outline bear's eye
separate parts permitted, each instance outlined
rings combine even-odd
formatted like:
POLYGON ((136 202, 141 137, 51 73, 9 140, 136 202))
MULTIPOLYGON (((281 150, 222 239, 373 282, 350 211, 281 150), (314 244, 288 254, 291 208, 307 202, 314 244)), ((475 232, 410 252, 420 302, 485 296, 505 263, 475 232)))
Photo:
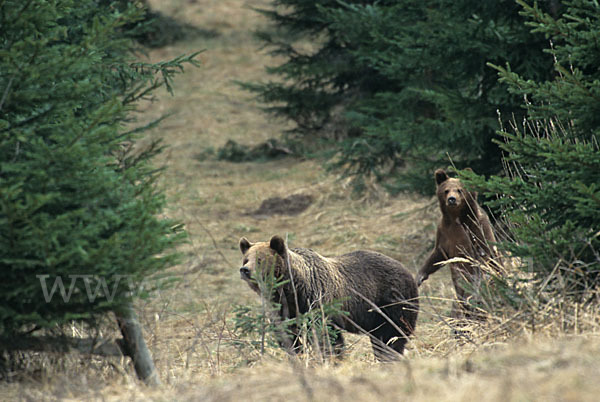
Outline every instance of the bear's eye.
POLYGON ((243 260, 243 264, 244 266, 248 264, 249 260, 246 258, 244 259, 243 260))
POLYGON ((448 194, 449 192, 449 190, 445 190, 445 194, 448 194))
POLYGON ((463 190, 461 189, 458 191, 461 195, 463 192, 463 190))

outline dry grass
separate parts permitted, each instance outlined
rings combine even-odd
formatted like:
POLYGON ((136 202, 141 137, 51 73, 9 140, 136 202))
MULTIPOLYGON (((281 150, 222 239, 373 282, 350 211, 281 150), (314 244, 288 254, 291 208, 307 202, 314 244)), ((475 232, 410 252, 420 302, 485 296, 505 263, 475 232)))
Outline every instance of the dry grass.
POLYGON ((254 293, 239 279, 239 238, 246 235, 251 241, 268 240, 273 234, 288 235, 292 246, 313 248, 325 255, 335 255, 359 248, 377 250, 399 260, 414 273, 432 246, 438 212, 435 200, 407 194, 392 198, 375 190, 365 198, 355 198, 347 184, 326 174, 318 162, 292 159, 261 163, 234 163, 199 157, 209 148, 220 148, 229 138, 248 146, 279 135, 289 127, 286 122, 270 119, 251 96, 237 87, 234 80, 267 80, 263 66, 276 63, 251 36, 251 32, 266 21, 249 8, 267 6, 268 0, 152 0, 152 6, 176 18, 217 34, 213 37, 198 37, 150 53, 151 60, 159 60, 203 49, 201 69, 190 69, 175 82, 175 98, 161 92, 155 102, 142 105, 139 119, 146 122, 168 111, 175 114, 149 136, 163 138, 170 148, 158 160, 169 167, 162 183, 170 199, 168 214, 185 222, 190 240, 183 248, 184 262, 171 270, 182 279, 176 286, 138 308, 164 387, 150 390, 139 384, 127 360, 92 360, 78 356, 36 356, 36 368, 16 382, 0 385, 0 399, 47 400, 61 399, 144 400, 409 400, 413 401, 448 400, 596 400, 600 390, 600 340, 594 332, 572 337, 550 336, 551 330, 515 337, 492 329, 507 317, 493 318, 485 327, 475 327, 467 340, 454 338, 448 319, 452 289, 447 270, 440 271, 421 288, 422 300, 418 328, 401 363, 385 365, 374 362, 367 338, 347 335, 349 349, 344 359, 320 365, 306 357, 291 362, 281 351, 270 349, 262 358, 233 331, 232 310, 234 304, 259 305, 254 293), (307 210, 297 216, 274 216, 259 218, 248 215, 267 197, 309 194, 316 200, 307 210))

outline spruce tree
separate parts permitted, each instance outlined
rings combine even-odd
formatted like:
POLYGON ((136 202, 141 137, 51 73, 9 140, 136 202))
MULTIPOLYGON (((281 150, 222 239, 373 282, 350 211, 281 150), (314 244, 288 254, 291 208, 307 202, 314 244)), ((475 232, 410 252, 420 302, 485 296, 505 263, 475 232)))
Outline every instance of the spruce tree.
POLYGON ((369 1, 322 1, 312 2, 286 0, 273 2, 287 7, 266 13, 277 26, 277 31, 260 35, 274 53, 286 56, 287 62, 268 71, 284 79, 277 82, 249 85, 266 102, 274 102, 270 110, 293 119, 298 125, 295 139, 316 135, 328 140, 333 157, 331 165, 356 178, 372 176, 386 183, 392 191, 410 188, 430 190, 423 177, 429 177, 434 168, 447 165, 449 155, 457 166, 467 166, 486 174, 501 170, 501 153, 492 140, 498 127, 498 110, 505 119, 524 116, 519 95, 509 93, 497 81, 496 72, 485 64, 510 62, 515 72, 531 74, 534 79, 545 79, 552 74, 552 58, 542 52, 545 42, 543 35, 530 32, 519 13, 520 7, 513 1, 369 1), (340 128, 328 123, 341 106, 344 124, 340 128), (305 51, 298 44, 300 38, 311 42, 316 49, 305 51))
POLYGON ((554 61, 554 75, 545 80, 536 79, 535 75, 515 71, 510 63, 506 63, 506 67, 492 65, 500 72, 501 82, 508 85, 508 90, 526 101, 524 107, 527 111, 529 118, 537 120, 551 119, 560 121, 569 126, 567 131, 569 135, 579 139, 594 140, 600 132, 600 69, 600 44, 598 40, 600 36, 599 12, 600 8, 595 2, 583 1, 564 1, 566 11, 561 18, 557 18, 541 9, 538 5, 519 0, 518 2, 523 8, 523 14, 529 18, 528 26, 532 31, 544 35, 548 44, 545 51, 554 61))
POLYGON ((521 269, 534 274, 533 281, 539 285, 538 290, 552 291, 576 300, 591 294, 588 290, 596 290, 600 280, 600 173, 600 151, 598 142, 600 107, 600 45, 596 39, 600 36, 600 7, 596 1, 573 0, 564 2, 565 13, 560 19, 544 12, 534 3, 519 1, 531 29, 543 33, 550 40, 546 50, 555 60, 555 78, 547 80, 535 80, 525 74, 518 74, 509 67, 497 67, 501 81, 508 85, 509 91, 523 96, 526 102, 523 106, 528 112, 528 123, 515 122, 512 128, 505 129, 499 142, 506 153, 506 174, 502 177, 493 177, 487 181, 469 176, 474 184, 483 187, 490 196, 500 195, 491 205, 503 210, 514 240, 503 244, 514 256, 521 257, 523 265, 521 269))
POLYGON ((7 337, 41 328, 54 328, 71 320, 94 321, 108 311, 119 309, 141 293, 139 286, 144 283, 146 292, 158 283, 150 280, 174 262, 173 247, 183 236, 175 221, 159 216, 165 205, 165 197, 155 183, 159 172, 150 160, 161 148, 157 142, 144 149, 133 146, 145 127, 131 129, 132 113, 138 100, 148 96, 157 88, 166 85, 169 89, 172 76, 187 63, 195 63, 193 55, 155 64, 136 61, 130 28, 143 17, 144 10, 132 2, 121 11, 104 1, 87 0, 27 1, 7 0, 0 3, 0 185, 0 336, 7 337), (57 281, 62 281, 65 291, 63 295, 57 281))

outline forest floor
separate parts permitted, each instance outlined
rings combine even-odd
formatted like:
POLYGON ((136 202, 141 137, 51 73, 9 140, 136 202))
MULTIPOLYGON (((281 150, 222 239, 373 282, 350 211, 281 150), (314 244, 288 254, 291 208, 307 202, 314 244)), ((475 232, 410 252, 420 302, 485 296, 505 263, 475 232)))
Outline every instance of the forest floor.
POLYGON ((202 50, 200 68, 189 67, 174 82, 174 97, 162 90, 154 101, 140 105, 139 124, 167 113, 173 114, 142 141, 162 138, 168 147, 156 162, 167 167, 161 183, 168 197, 167 215, 184 222, 190 239, 181 247, 182 263, 170 269, 180 280, 173 286, 137 307, 163 386, 154 390, 138 382, 128 359, 96 359, 76 355, 43 357, 42 368, 12 383, 0 383, 0 400, 205 400, 224 401, 319 400, 502 401, 597 401, 600 394, 600 332, 596 326, 581 333, 568 335, 555 330, 524 325, 515 335, 493 329, 494 319, 465 338, 456 338, 448 321, 453 293, 447 268, 439 271, 421 287, 421 307, 417 328, 400 363, 384 364, 375 361, 366 336, 346 335, 347 349, 343 359, 321 362, 309 356, 292 359, 276 348, 267 347, 264 354, 235 329, 235 306, 260 307, 260 300, 239 277, 241 257, 237 242, 243 235, 251 241, 266 241, 276 234, 287 237, 291 246, 311 248, 328 257, 359 249, 375 250, 398 259, 414 274, 431 249, 439 213, 435 198, 409 194, 390 196, 374 187, 367 195, 355 196, 349 183, 325 171, 319 161, 291 156, 260 162, 237 162, 218 160, 215 153, 231 140, 248 149, 283 134, 292 124, 264 113, 258 100, 235 84, 239 81, 268 81, 265 67, 281 62, 267 53, 251 34, 268 21, 252 8, 268 7, 268 0, 150 0, 151 7, 202 30, 198 34, 164 48, 148 50, 148 58, 154 62, 202 50), (283 210, 273 211, 288 197, 305 202, 291 214, 283 210), (264 200, 270 201, 271 209, 260 209, 264 200))

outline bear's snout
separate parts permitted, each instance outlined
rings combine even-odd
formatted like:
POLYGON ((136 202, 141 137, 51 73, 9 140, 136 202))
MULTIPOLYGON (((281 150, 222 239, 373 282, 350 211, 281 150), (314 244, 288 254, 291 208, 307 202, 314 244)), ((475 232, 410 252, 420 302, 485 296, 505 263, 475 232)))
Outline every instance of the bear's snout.
POLYGON ((448 205, 456 205, 457 201, 456 197, 452 196, 451 196, 447 198, 448 205))
POLYGON ((249 279, 250 277, 250 269, 244 266, 240 268, 240 275, 242 279, 249 279))

